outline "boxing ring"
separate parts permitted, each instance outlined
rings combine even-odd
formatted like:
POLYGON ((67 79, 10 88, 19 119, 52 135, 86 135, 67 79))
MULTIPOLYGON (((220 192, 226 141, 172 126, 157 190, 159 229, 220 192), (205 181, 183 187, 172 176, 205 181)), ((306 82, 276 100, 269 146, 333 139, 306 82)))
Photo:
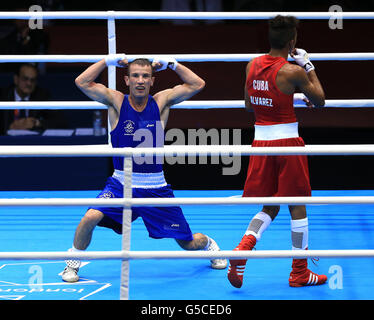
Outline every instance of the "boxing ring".
MULTIPOLYGON (((341 258, 358 258, 366 260, 374 256, 374 251, 368 240, 366 249, 317 250, 299 251, 277 249, 273 250, 261 250, 268 242, 261 240, 257 251, 246 252, 240 251, 222 250, 218 252, 165 250, 144 250, 131 242, 135 249, 129 246, 134 227, 136 231, 144 232, 138 224, 131 225, 131 208, 137 206, 169 206, 182 205, 188 211, 190 207, 200 206, 204 207, 215 206, 220 207, 217 214, 221 220, 223 216, 222 210, 248 206, 267 204, 278 205, 307 204, 317 211, 328 205, 365 206, 369 221, 373 215, 374 192, 361 192, 366 195, 347 196, 343 195, 329 195, 314 193, 312 197, 240 198, 238 193, 218 196, 208 193, 206 197, 196 196, 176 191, 176 198, 171 199, 153 198, 133 199, 131 191, 132 158, 138 156, 161 155, 165 156, 228 155, 234 156, 267 155, 294 155, 298 154, 313 155, 374 155, 374 145, 308 145, 304 147, 256 148, 249 146, 166 146, 162 148, 124 148, 119 150, 103 145, 93 146, 0 146, 0 157, 93 157, 124 156, 125 187, 123 199, 96 199, 90 192, 85 198, 78 194, 74 197, 55 197, 42 193, 36 197, 14 198, 10 192, 1 196, 0 207, 23 210, 24 207, 39 208, 70 208, 86 206, 111 206, 124 208, 123 223, 123 235, 120 248, 111 251, 103 250, 91 250, 83 252, 54 251, 0 252, 0 260, 41 260, 54 261, 68 259, 120 261, 120 299, 129 299, 130 259, 135 262, 153 259, 159 262, 172 259, 174 267, 181 258, 194 261, 199 259, 226 258, 268 259, 317 257, 334 259, 341 258)), ((0 19, 104 19, 108 21, 108 54, 116 54, 115 19, 267 19, 279 13, 205 13, 135 12, 111 12, 0 12, 0 19)), ((81 102, 68 101, 60 102, 0 102, 0 108, 15 109, 107 109, 105 105, 93 101, 81 102)), ((0 57, 0 62, 96 62, 106 55, 8 55, 0 57)), ((181 62, 214 61, 246 61, 261 54, 178 55, 172 55, 181 62)), ((374 13, 322 13, 289 12, 279 14, 290 14, 302 19, 329 19, 333 17, 348 19, 373 19, 374 13)), ((229 101, 186 101, 172 108, 217 108, 221 107, 244 108, 243 100, 231 100, 229 101)), ((374 53, 334 53, 328 54, 310 53, 311 61, 342 60, 374 60, 374 53)), ((374 99, 356 99, 354 100, 326 100, 326 107, 374 107, 374 99)), ((108 72, 108 87, 116 89, 116 68, 110 65, 108 72)), ((243 222, 239 222, 242 231, 237 232, 240 237, 249 221, 248 215, 243 217, 242 212, 237 214, 243 222)), ((238 239, 229 236, 230 243, 221 247, 233 248, 238 239)), ((129 60, 142 56, 151 59, 156 55, 139 55, 127 55, 129 60)), ((295 107, 303 107, 300 96, 296 95, 295 107)), ((226 272, 213 271, 226 282, 226 272)), ((268 247, 280 248, 279 244, 269 244, 268 247)), ((0 267, 0 271, 7 266, 12 264, 5 264, 0 267)), ((38 290, 38 283, 34 284, 34 291, 38 290)), ((141 277, 141 273, 134 269, 137 276, 141 277)), ((104 284, 99 291, 109 287, 104 284)), ((366 226, 370 232, 374 226, 366 226)), ((312 288, 321 293, 321 288, 312 288)), ((221 239, 217 237, 217 243, 222 243, 221 239)), ((239 295, 233 296, 239 299, 244 299, 239 295)), ((69 246, 71 243, 64 243, 64 247, 69 246)), ((197 216, 191 211, 192 218, 197 216)), ((185 217, 190 220, 188 212, 185 217)), ((13 280, 7 279, 9 283, 13 280)))

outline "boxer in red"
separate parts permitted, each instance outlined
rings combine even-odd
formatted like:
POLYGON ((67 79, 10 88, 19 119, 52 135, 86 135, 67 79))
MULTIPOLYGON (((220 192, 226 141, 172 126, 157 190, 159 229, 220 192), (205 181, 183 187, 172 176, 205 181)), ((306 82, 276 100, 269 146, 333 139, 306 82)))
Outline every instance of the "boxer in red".
MULTIPOLYGON (((293 95, 296 89, 300 89, 312 104, 316 106, 323 106, 325 102, 325 95, 314 68, 305 50, 295 48, 297 33, 298 19, 291 16, 278 16, 269 20, 269 40, 271 48, 269 54, 255 58, 247 64, 246 71, 245 94, 245 105, 248 111, 254 111, 256 121, 253 147, 282 146, 305 146, 303 139, 298 135, 298 125, 293 106, 293 95), (296 64, 287 63, 288 54, 294 59, 296 64)), ((243 197, 266 197, 311 196, 307 157, 300 155, 294 156, 251 156, 244 188, 243 197)), ((279 206, 263 206, 262 210, 253 217, 240 243, 234 250, 252 250, 262 234, 279 213, 279 206)), ((308 221, 305 205, 289 206, 291 217, 291 226, 292 248, 296 250, 308 250, 308 221)), ((298 287, 309 285, 319 285, 325 283, 328 278, 324 275, 318 275, 309 270, 307 266, 307 259, 293 259, 292 270, 289 279, 289 286, 298 287)), ((238 288, 242 286, 246 260, 236 260, 232 259, 228 272, 228 279, 233 286, 238 288)))

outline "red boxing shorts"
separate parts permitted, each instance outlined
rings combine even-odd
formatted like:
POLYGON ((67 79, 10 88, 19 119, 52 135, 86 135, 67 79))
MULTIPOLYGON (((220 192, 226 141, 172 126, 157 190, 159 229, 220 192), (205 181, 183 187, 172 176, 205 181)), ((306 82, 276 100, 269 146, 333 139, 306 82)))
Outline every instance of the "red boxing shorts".
MULTIPOLYGON (((251 156, 250 159, 246 180, 243 193, 243 197, 268 197, 305 196, 311 196, 311 191, 307 156, 303 155, 287 156, 251 156)), ((252 147, 268 147, 305 146, 303 139, 299 137, 274 140, 253 140, 252 147)))

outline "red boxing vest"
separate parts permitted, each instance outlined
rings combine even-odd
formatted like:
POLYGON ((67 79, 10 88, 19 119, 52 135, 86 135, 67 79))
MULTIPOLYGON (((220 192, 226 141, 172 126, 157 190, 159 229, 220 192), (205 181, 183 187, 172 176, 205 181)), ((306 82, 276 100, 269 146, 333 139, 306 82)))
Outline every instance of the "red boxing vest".
POLYGON ((256 125, 271 125, 285 123, 291 123, 297 121, 294 110, 293 101, 293 94, 287 95, 281 92, 276 85, 276 76, 281 67, 288 62, 282 57, 275 57, 268 55, 263 55, 252 60, 252 62, 246 82, 246 87, 248 94, 250 104, 255 113, 256 125))

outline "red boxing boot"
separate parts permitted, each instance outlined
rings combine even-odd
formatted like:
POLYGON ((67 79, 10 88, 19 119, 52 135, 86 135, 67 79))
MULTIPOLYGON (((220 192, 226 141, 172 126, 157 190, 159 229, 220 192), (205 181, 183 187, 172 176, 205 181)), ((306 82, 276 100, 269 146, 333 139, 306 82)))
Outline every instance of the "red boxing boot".
MULTIPOLYGON (((243 276, 247 259, 244 259, 240 260, 228 260, 230 261, 230 265, 228 271, 228 279, 233 286, 237 288, 241 287, 243 283, 243 276)), ((256 243, 256 238, 252 235, 244 235, 241 241, 238 246, 234 249, 234 251, 241 250, 252 250, 256 243)))
POLYGON ((319 275, 311 271, 307 267, 307 259, 293 259, 292 268, 289 279, 289 285, 292 287, 297 287, 308 286, 321 285, 327 281, 327 275, 319 275))

